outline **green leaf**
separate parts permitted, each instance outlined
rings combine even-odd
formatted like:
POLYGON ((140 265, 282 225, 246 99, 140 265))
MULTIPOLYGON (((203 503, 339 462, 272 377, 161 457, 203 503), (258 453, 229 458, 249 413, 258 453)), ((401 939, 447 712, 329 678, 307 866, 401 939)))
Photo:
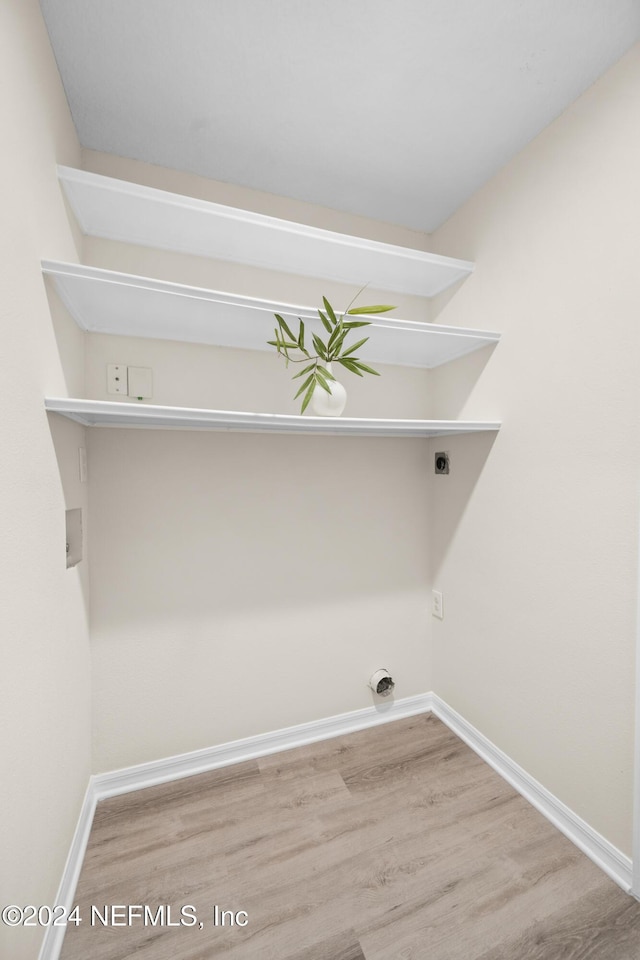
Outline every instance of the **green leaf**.
POLYGON ((354 364, 361 370, 362 370, 373 375, 380 376, 381 374, 365 364, 358 360, 353 359, 354 364))
POLYGON ((291 341, 295 341, 296 338, 282 316, 278 314, 274 314, 281 328, 289 339, 291 341))
POLYGON ((346 329, 350 329, 364 326, 371 325, 371 321, 345 321, 344 326, 346 329))
POLYGON ((327 380, 334 381, 336 379, 328 369, 319 364, 318 363, 316 370, 317 372, 322 374, 327 380))
POLYGON ((310 401, 316 386, 315 378, 311 377, 312 381, 303 400, 301 410, 303 414, 310 401))
POLYGON ((302 376, 312 370, 313 370, 316 365, 316 361, 307 366, 302 370, 298 373, 293 376, 292 379, 296 379, 302 376))
POLYGON ((354 363, 351 359, 338 359, 337 363, 338 362, 348 370, 353 373, 357 374, 358 376, 363 377, 363 374, 354 363))
POLYGON ((366 306, 351 308, 347 311, 349 315, 366 314, 378 314, 390 311, 396 309, 396 306, 390 305, 373 305, 371 306, 366 306))
POLYGON ((352 346, 342 354, 343 357, 347 356, 351 354, 368 341, 369 337, 365 337, 352 346))
POLYGON ((327 361, 327 352, 325 347, 323 343, 317 335, 313 333, 313 341, 316 351, 323 360, 327 361))
POLYGON ((304 344, 305 328, 302 319, 300 319, 300 326, 298 340, 298 346, 301 351, 306 352, 304 344))
POLYGON ((331 390, 327 383, 325 379, 318 374, 318 371, 316 371, 315 378, 317 384, 328 393, 331 395, 331 390))
POLYGON ((333 309, 327 298, 323 296, 323 302, 327 313, 330 319, 334 325, 338 323, 337 318, 333 309))
POLYGON ((348 330, 344 330, 340 336, 336 341, 332 349, 332 357, 339 357, 345 339, 348 334, 348 330))
POLYGON ((327 332, 332 333, 332 327, 329 321, 324 313, 319 309, 317 310, 323 325, 327 331, 327 332))
POLYGON ((312 373, 304 382, 299 389, 293 399, 297 399, 298 396, 305 391, 314 380, 314 376, 312 373))
POLYGON ((336 342, 343 332, 343 322, 344 321, 340 320, 335 327, 329 339, 327 346, 327 352, 331 351, 332 347, 334 347, 336 342))

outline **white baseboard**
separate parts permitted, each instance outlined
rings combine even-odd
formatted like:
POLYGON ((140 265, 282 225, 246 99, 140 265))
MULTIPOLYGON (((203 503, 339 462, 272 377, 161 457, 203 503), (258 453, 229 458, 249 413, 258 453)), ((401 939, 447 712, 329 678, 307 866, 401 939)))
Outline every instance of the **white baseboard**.
POLYGON ((339 736, 384 723, 432 711, 432 694, 428 693, 382 703, 378 708, 373 706, 297 725, 207 748, 98 775, 93 778, 97 798, 101 799, 237 763, 322 740, 339 736))
POLYGON ((630 894, 632 885, 632 864, 631 860, 550 792, 435 694, 432 694, 433 712, 443 722, 526 799, 626 892, 630 894))
MULTIPOLYGON (((592 828, 435 694, 427 693, 382 704, 379 708, 370 707, 171 757, 97 775, 91 777, 55 903, 71 910, 97 802, 106 798, 200 773, 423 713, 432 712, 444 723, 624 890, 629 894, 632 884, 632 861, 592 828)), ((38 960, 58 960, 65 927, 47 928, 38 960)))
MULTIPOLYGON (((99 800, 222 767, 400 719, 432 711, 432 695, 428 693, 382 703, 379 707, 369 707, 200 750, 141 764, 107 773, 95 775, 90 778, 55 903, 63 906, 69 911, 73 908, 76 889, 92 825, 96 804, 99 800)), ((48 927, 45 932, 38 960, 58 960, 66 927, 48 927)))
MULTIPOLYGON (((74 905, 75 893, 93 821, 97 799, 93 785, 93 778, 90 778, 81 809, 54 904, 64 906, 69 913, 74 905)), ((62 926, 48 926, 45 931, 39 955, 39 960, 58 960, 66 928, 62 926)))

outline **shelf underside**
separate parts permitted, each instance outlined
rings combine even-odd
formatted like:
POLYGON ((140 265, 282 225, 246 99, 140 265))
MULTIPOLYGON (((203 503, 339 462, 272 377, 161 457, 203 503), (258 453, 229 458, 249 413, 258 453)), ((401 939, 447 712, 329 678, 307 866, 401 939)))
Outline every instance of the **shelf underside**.
MULTIPOLYGON (((271 350, 266 341, 273 337, 274 313, 281 313, 297 327, 297 317, 301 317, 310 331, 325 335, 314 308, 295 306, 194 287, 82 265, 43 260, 43 272, 52 278, 56 291, 79 326, 91 332, 183 341, 244 349, 271 350)), ((365 361, 429 368, 438 366, 499 340, 498 333, 401 320, 386 315, 371 318, 372 324, 362 331, 371 338, 357 353, 365 361)))
POLYGON ((47 398, 44 405, 47 411, 60 414, 86 426, 191 429, 218 431, 370 436, 377 437, 436 437, 481 432, 494 432, 500 429, 500 422, 335 418, 200 409, 64 398, 47 398))
POLYGON ((176 194, 60 165, 58 172, 64 191, 84 234, 180 252, 242 263, 285 272, 317 277, 358 285, 370 284, 371 288, 431 297, 469 275, 475 267, 472 263, 395 245, 368 240, 176 194))

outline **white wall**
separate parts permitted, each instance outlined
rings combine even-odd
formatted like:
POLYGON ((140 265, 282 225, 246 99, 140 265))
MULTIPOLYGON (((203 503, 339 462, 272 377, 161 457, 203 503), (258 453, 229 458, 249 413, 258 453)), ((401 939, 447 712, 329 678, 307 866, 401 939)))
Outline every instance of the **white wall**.
MULTIPOLYGON (((54 432, 66 484, 63 489, 53 438, 42 404, 45 392, 65 393, 66 385, 39 265, 41 256, 77 260, 77 251, 56 179, 55 162, 78 163, 79 147, 36 0, 10 0, 0 5, 0 113, 2 128, 0 179, 3 184, 0 289, 0 321, 3 333, 3 353, 0 497, 2 548, 0 555, 0 608, 2 612, 2 668, 0 672, 0 746, 2 761, 0 780, 0 904, 53 903, 90 771, 89 656, 87 634, 86 564, 68 571, 65 564, 65 506, 86 506, 86 496, 72 467, 84 431, 70 424, 54 432)), ((37 956, 42 930, 0 927, 0 956, 25 960, 37 956)), ((82 337, 69 327, 63 351, 82 355, 82 337)))
POLYGON ((428 445, 419 441, 96 429, 90 434, 92 627, 94 702, 94 762, 97 772, 202 747, 370 705, 374 698, 365 685, 374 668, 388 667, 396 678, 399 697, 420 693, 430 688, 427 647, 427 504, 424 492, 428 445))
POLYGON ((478 360, 471 357, 435 377, 441 415, 503 417, 504 426, 490 452, 479 438, 450 440, 452 475, 434 478, 432 562, 434 584, 445 592, 445 621, 433 624, 433 666, 436 691, 541 782, 627 854, 630 850, 632 805, 633 690, 640 448, 640 288, 637 281, 640 244, 640 46, 635 48, 433 235, 434 250, 476 260, 476 272, 440 312, 439 322, 502 329, 504 336, 468 400, 459 380, 478 360))
MULTIPOLYGON (((398 696, 432 688, 624 852, 630 849, 639 436, 637 287, 640 55, 637 48, 493 180, 429 241, 305 206, 304 214, 284 201, 100 155, 83 154, 89 169, 394 242, 413 243, 478 262, 474 277, 441 303, 440 322, 505 331, 494 356, 470 357, 434 375, 439 415, 505 419, 499 438, 470 437, 431 442, 97 430, 90 434, 94 720, 94 770, 106 770, 370 704, 364 683, 373 667, 388 666, 398 679, 398 696), (436 624, 426 615, 430 578, 445 594, 445 621, 436 624), (450 477, 429 477, 434 449, 451 451, 450 477), (315 672, 324 663, 336 679, 327 688, 315 672), (433 672, 428 642, 433 627, 433 672)), ((2 300, 13 363, 4 386, 18 415, 5 421, 6 448, 18 452, 2 464, 6 541, 7 620, 17 669, 30 681, 10 686, 7 761, 17 814, 4 844, 13 875, 8 899, 52 898, 86 779, 88 703, 82 573, 57 566, 64 499, 85 500, 69 466, 83 433, 72 426, 54 429, 67 488, 63 491, 40 396, 83 386, 77 362, 85 347, 61 310, 54 306, 55 339, 37 266, 38 257, 76 258, 53 173, 53 161, 79 164, 75 141, 35 4, 13 4, 2 9, 2 36, 26 36, 27 49, 14 42, 2 61, 11 78, 3 106, 12 148, 2 154, 6 180, 15 185, 5 212, 11 222, 2 300), (48 786, 46 810, 37 792, 43 770, 48 786)), ((87 242, 87 262, 214 286, 213 273, 234 290, 241 276, 233 270, 100 241, 87 242)), ((221 377, 236 361, 227 353, 156 346, 159 368, 173 351, 182 373, 156 398, 207 392, 206 366, 218 364, 221 377)), ((87 349, 87 390, 98 391, 106 337, 87 349)), ((252 274, 242 292, 273 297, 284 276, 252 274)), ((429 378, 405 384, 407 403, 431 403, 429 378)), ((149 343, 124 339, 112 346, 130 349, 140 363, 149 343)), ((308 281, 290 299, 310 299, 308 281)), ((268 376, 259 358, 255 382, 268 376)))
MULTIPOLYGON (((365 685, 374 668, 387 667, 395 675, 398 697, 421 693, 431 688, 428 651, 427 443, 414 441, 113 430, 90 431, 92 640, 94 705, 94 770, 107 770, 371 705, 373 696, 365 685)), ((153 367, 155 403, 297 413, 291 377, 274 354, 134 338, 89 335, 86 347, 86 395, 106 400, 105 365, 107 361, 153 367)), ((290 302, 320 303, 323 292, 344 307, 356 291, 350 286, 89 238, 84 249, 86 261, 104 267, 290 302)), ((122 159, 84 152, 85 166, 102 173, 386 241, 424 246, 425 238, 406 230, 122 159)), ((343 376, 349 393, 348 415, 428 417, 431 406, 430 372, 381 365, 382 379, 343 376)), ((425 319, 429 308, 424 298, 387 296, 405 319, 425 319)), ((359 302, 379 301, 378 291, 368 291, 359 302)))
MULTIPOLYGON (((153 370, 153 397, 146 403, 290 414, 300 414, 302 398, 294 399, 301 382, 292 380, 292 375, 301 369, 290 366, 288 370, 275 352, 233 349, 170 341, 97 334, 87 335, 86 350, 86 397, 112 401, 117 398, 107 392, 106 368, 108 363, 148 367, 153 370)), ((373 364, 381 376, 360 378, 340 368, 333 371, 348 391, 344 416, 414 418, 428 418, 433 405, 430 371, 377 363, 373 364)))
MULTIPOLYGON (((112 362, 153 367, 154 375, 154 403, 285 413, 299 413, 300 401, 293 401, 297 389, 283 363, 271 352, 237 350, 175 342, 93 335, 86 342, 86 395, 96 399, 110 399, 106 391, 106 364, 112 362)), ((108 269, 293 304, 320 305, 325 294, 337 309, 345 308, 359 291, 356 286, 207 258, 90 237, 84 239, 83 262, 108 269)), ((316 226, 421 249, 425 247, 427 236, 415 231, 252 190, 109 155, 83 150, 83 166, 94 172, 316 226)), ((342 379, 348 391, 347 416, 429 417, 431 409, 430 373, 412 367, 392 367, 375 364, 383 379, 354 377, 345 371, 342 379)), ((428 299, 367 288, 359 297, 358 304, 389 302, 397 306, 393 316, 412 321, 428 321, 431 311, 428 299)))
MULTIPOLYGON (((504 340, 491 358, 474 356, 432 376, 388 369, 389 397, 404 411, 431 407, 434 380, 441 416, 504 417, 499 438, 471 437, 431 442, 125 431, 85 431, 43 415, 43 394, 99 394, 100 366, 112 345, 142 363, 150 342, 95 337, 85 355, 85 340, 52 297, 52 319, 39 268, 40 257, 77 260, 81 240, 62 203, 53 165, 81 165, 81 156, 36 0, 11 0, 0 7, 3 214, 0 306, 6 354, 0 471, 3 549, 0 557, 3 623, 0 903, 53 902, 91 767, 87 563, 67 571, 64 560, 64 507, 88 507, 87 488, 78 483, 77 448, 90 444, 93 603, 94 769, 105 770, 367 705, 372 700, 363 683, 373 668, 387 665, 397 678, 399 696, 434 689, 624 852, 630 851, 633 690, 640 418, 637 369, 640 296, 637 289, 640 50, 633 51, 429 240, 400 229, 85 151, 85 167, 319 225, 477 260, 477 273, 452 297, 442 297, 441 322, 504 330, 504 340), (426 615, 431 576, 445 596, 445 621, 436 624, 426 615), (451 452, 451 476, 429 477, 435 447, 451 452), (321 683, 317 671, 326 666, 332 682, 321 683)), ((282 277, 89 240, 86 261, 208 285, 279 297, 282 277)), ((152 363, 169 372, 167 357, 182 368, 178 379, 158 380, 158 399, 217 394, 219 382, 207 383, 208 364, 219 373, 227 397, 239 386, 228 378, 240 363, 230 352, 157 344, 152 363)), ((19 960, 36 957, 41 931, 0 927, 0 953, 19 960)), ((269 383, 276 403, 289 403, 288 381, 272 382, 267 357, 254 358, 256 384, 269 383)), ((300 278, 289 278, 293 300, 324 293, 300 278)), ((351 412, 370 412, 383 394, 358 393, 351 412)), ((401 314, 414 319, 428 316, 423 303, 408 297, 401 314)))

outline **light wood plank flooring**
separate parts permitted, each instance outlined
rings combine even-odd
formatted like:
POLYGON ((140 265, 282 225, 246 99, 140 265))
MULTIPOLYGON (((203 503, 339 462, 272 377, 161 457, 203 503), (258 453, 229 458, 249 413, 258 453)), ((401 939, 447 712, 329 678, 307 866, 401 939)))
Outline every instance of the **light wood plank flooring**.
POLYGON ((208 960, 219 957, 228 960, 638 960, 640 956, 640 908, 437 719, 428 714, 104 801, 98 807, 76 897, 84 923, 67 930, 61 960, 208 960), (195 926, 153 927, 138 919, 125 926, 90 925, 90 905, 149 905, 171 905, 171 921, 179 922, 181 905, 192 905, 198 912, 195 926), (248 913, 247 926, 214 925, 215 909, 248 913))

